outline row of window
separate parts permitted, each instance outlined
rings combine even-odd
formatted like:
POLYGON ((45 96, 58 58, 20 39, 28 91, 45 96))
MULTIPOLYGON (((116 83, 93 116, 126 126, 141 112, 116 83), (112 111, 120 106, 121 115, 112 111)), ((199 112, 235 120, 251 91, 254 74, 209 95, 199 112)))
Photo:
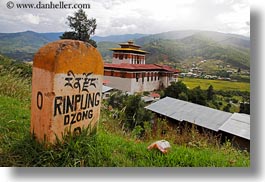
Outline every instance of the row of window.
MULTIPOLYGON (((119 57, 120 60, 124 59, 128 59, 129 57, 129 55, 125 54, 114 54, 114 58, 118 59, 119 57)), ((132 56, 132 60, 135 60, 140 61, 144 60, 144 56, 132 56)))
MULTIPOLYGON (((139 73, 133 73, 133 76, 132 73, 128 73, 130 75, 126 75, 127 73, 128 72, 115 72, 113 69, 110 73, 110 76, 114 76, 124 78, 136 78, 136 82, 138 82, 141 77, 143 83, 146 79, 147 82, 151 81, 155 81, 160 80, 161 75, 162 77, 161 73, 155 72, 139 73)), ((169 79, 172 79, 173 74, 168 74, 169 79)))
POLYGON ((145 79, 145 74, 146 76, 147 83, 149 81, 155 81, 160 79, 159 75, 157 74, 159 73, 146 73, 148 74, 142 73, 136 73, 136 77, 135 75, 136 79, 136 82, 138 82, 141 75, 143 84, 145 79))

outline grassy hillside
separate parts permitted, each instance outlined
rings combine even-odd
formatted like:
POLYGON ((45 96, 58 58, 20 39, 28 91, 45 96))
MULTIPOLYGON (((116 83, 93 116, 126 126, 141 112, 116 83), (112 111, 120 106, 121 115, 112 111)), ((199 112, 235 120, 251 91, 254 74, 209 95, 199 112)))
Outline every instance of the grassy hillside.
MULTIPOLYGON (((217 139, 206 135, 201 135, 195 129, 182 131, 181 135, 177 135, 175 130, 171 130, 167 129, 167 133, 162 135, 160 131, 155 135, 145 126, 146 138, 135 138, 137 131, 124 131, 120 125, 120 120, 112 118, 113 112, 109 111, 103 102, 97 135, 88 136, 85 130, 80 136, 66 135, 63 141, 59 142, 54 145, 47 147, 43 144, 37 143, 30 134, 30 95, 31 87, 30 76, 20 77, 18 72, 12 72, 17 69, 10 64, 8 69, 0 73, 0 89, 0 99, 0 166, 38 166, 47 167, 52 166, 57 167, 62 166, 77 167, 81 166, 98 167, 196 167, 231 167, 233 166, 250 167, 250 156, 248 152, 237 150, 231 146, 231 142, 227 142, 223 145, 219 145, 217 139), (146 150, 150 144, 159 139, 165 139, 170 142, 171 148, 167 154, 163 154, 156 150, 146 150)), ((158 131, 164 130, 164 127, 168 128, 165 122, 161 122, 158 126, 158 131)), ((1 62, 0 66, 7 65, 1 62)), ((5 58, 5 61, 12 61, 5 58)))
POLYGON ((9 33, 0 33, 0 53, 18 60, 22 60, 31 61, 33 57, 33 56, 38 49, 45 44, 46 44, 55 40, 58 40, 61 33, 38 33, 30 31, 25 31, 27 32, 9 33))
POLYGON ((101 42, 97 43, 97 45, 99 47, 97 47, 100 52, 102 57, 103 57, 105 62, 111 62, 112 60, 112 51, 108 50, 111 48, 119 47, 120 46, 116 43, 112 42, 101 42))
POLYGON ((20 101, 12 97, 0 96, 0 113, 2 117, 0 119, 0 166, 28 166, 57 167, 61 166, 68 167, 78 167, 82 166, 97 167, 222 167, 239 166, 246 167, 250 165, 249 157, 248 153, 235 150, 229 145, 218 148, 206 147, 201 147, 195 143, 195 147, 182 145, 177 145, 171 142, 171 150, 165 155, 156 150, 147 151, 147 147, 154 141, 143 141, 114 134, 108 131, 105 126, 110 125, 113 120, 101 117, 100 123, 100 127, 97 134, 92 136, 87 136, 85 132, 79 136, 66 136, 63 142, 60 142, 46 149, 43 144, 38 143, 29 135, 30 119, 29 101, 20 101))
POLYGON ((194 58, 209 59, 222 60, 225 64, 230 64, 235 67, 239 67, 245 69, 250 69, 250 50, 246 48, 239 48, 234 46, 228 45, 223 45, 219 43, 207 38, 200 35, 195 35, 179 40, 156 40, 144 45, 143 44, 143 49, 151 53, 147 57, 147 63, 163 62, 184 63, 187 59, 194 58))

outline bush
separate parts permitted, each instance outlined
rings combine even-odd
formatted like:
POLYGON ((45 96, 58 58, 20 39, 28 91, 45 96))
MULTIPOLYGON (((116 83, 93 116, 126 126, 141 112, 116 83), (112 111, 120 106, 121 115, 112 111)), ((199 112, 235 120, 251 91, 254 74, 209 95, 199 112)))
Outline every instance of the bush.
POLYGON ((147 111, 144 109, 145 105, 143 101, 141 100, 141 96, 139 95, 129 95, 127 99, 123 104, 125 107, 125 113, 124 111, 125 117, 124 115, 125 121, 125 126, 130 129, 133 130, 135 126, 139 125, 143 126, 144 121, 149 121, 152 119, 152 115, 151 111, 147 111))
POLYGON ((187 86, 181 81, 177 81, 179 82, 173 82, 170 86, 165 89, 164 94, 166 96, 178 99, 180 94, 183 93, 187 94, 188 90, 187 86))

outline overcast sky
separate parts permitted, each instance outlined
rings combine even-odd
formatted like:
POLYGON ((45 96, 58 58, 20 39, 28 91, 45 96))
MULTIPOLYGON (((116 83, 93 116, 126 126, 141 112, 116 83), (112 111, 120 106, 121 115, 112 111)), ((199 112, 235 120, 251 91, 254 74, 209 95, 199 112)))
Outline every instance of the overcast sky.
MULTIPOLYGON (((86 9, 85 11, 89 17, 96 18, 97 24, 96 35, 100 36, 138 33, 151 34, 175 30, 197 29, 202 30, 207 30, 239 34, 249 36, 250 30, 250 5, 248 1, 244 0, 74 0, 12 0, 15 4, 18 3, 44 3, 64 1, 64 3, 90 3, 90 9, 86 9)), ((66 23, 67 16, 71 15, 78 9, 66 9, 62 10, 58 9, 18 9, 16 8, 8 9, 6 4, 11 0, 1 0, 0 5, 0 32, 19 32, 29 30, 39 32, 63 32, 69 29, 66 23)))

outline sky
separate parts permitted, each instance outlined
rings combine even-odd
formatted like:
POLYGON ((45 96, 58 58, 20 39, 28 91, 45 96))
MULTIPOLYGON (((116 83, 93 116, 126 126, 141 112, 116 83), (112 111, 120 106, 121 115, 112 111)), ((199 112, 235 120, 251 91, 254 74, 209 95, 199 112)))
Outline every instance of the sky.
POLYGON ((37 0, 12 0, 14 7, 9 9, 6 4, 10 4, 10 0, 1 0, 0 5, 0 32, 5 33, 21 32, 28 30, 38 32, 62 32, 70 30, 67 24, 67 17, 72 15, 77 9, 31 9, 27 8, 21 9, 15 7, 20 3, 36 3, 41 2, 41 4, 50 3, 58 3, 61 1, 74 4, 79 3, 90 3, 90 8, 84 9, 89 18, 95 18, 97 22, 97 27, 95 35, 101 36, 138 33, 147 34, 152 34, 176 30, 191 30, 189 29, 216 31, 227 33, 233 33, 248 36, 250 35, 250 3, 246 0, 37 0))

